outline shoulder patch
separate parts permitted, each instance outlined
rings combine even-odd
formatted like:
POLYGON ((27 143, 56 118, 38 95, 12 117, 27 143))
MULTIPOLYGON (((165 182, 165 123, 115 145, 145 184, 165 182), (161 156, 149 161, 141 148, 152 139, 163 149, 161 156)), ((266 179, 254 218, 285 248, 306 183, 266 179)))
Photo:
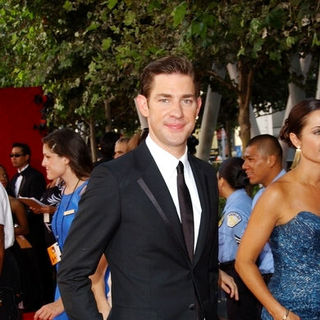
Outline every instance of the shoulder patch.
POLYGON ((241 222, 242 218, 241 217, 238 213, 234 212, 232 212, 227 215, 227 226, 232 228, 236 226, 237 224, 241 222))

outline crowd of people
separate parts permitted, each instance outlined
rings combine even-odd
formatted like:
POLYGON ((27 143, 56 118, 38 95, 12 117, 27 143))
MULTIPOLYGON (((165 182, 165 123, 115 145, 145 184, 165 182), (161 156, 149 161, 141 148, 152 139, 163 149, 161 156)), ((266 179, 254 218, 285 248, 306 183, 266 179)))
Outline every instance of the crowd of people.
POLYGON ((10 180, 5 167, 0 166, 0 319, 21 319, 22 311, 33 311, 35 320, 101 319, 118 320, 174 319, 179 320, 218 320, 217 309, 219 287, 227 293, 226 310, 228 320, 308 320, 320 320, 320 209, 319 205, 320 179, 320 100, 310 99, 302 101, 292 109, 278 137, 296 150, 297 161, 286 171, 283 167, 282 148, 277 138, 267 134, 259 135, 251 139, 243 152, 243 158, 229 158, 221 163, 216 173, 212 165, 196 158, 190 140, 201 105, 199 82, 190 61, 177 57, 165 57, 149 63, 142 72, 136 104, 140 112, 148 120, 148 129, 138 133, 130 139, 113 132, 106 133, 101 139, 99 150, 101 158, 93 164, 85 141, 71 129, 55 130, 43 138, 43 165, 47 178, 31 166, 31 150, 26 143, 13 143, 10 158, 16 173, 10 180), (218 213, 219 197, 226 199, 224 207, 218 213), (255 184, 261 186, 252 199, 252 188, 255 184))

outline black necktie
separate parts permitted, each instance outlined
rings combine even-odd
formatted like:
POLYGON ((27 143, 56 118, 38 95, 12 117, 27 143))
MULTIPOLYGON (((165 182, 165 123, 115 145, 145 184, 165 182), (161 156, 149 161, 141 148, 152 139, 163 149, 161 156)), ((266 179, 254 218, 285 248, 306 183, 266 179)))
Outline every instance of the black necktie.
POLYGON ((183 164, 180 160, 177 169, 177 186, 179 203, 181 219, 183 232, 186 245, 191 262, 193 258, 194 248, 194 231, 193 214, 192 203, 189 191, 185 182, 184 175, 184 168, 183 164))

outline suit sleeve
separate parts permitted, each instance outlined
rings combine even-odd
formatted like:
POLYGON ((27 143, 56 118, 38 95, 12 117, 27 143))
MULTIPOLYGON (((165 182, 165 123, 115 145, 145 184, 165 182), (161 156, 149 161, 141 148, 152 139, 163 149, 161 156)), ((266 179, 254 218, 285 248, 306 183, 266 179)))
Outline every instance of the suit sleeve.
POLYGON ((102 319, 101 315, 98 311, 96 305, 91 289, 91 282, 88 277, 93 274, 98 264, 99 260, 109 243, 120 221, 120 201, 118 183, 114 177, 103 164, 96 167, 89 181, 87 189, 80 200, 78 212, 73 222, 68 236, 64 245, 61 261, 58 272, 58 284, 65 309, 70 319, 77 320, 89 320, 102 319))
POLYGON ((40 199, 46 189, 46 182, 44 177, 40 172, 36 172, 38 173, 32 177, 32 181, 30 183, 28 194, 28 196, 31 196, 37 198, 35 199, 40 199))

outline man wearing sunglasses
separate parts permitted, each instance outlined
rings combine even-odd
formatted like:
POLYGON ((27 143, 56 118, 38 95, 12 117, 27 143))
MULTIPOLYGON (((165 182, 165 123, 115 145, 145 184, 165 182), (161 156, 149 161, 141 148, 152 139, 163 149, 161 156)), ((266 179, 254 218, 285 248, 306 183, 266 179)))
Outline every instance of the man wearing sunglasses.
MULTIPOLYGON (((24 287, 24 306, 27 311, 33 311, 40 307, 45 302, 43 297, 46 297, 45 289, 47 285, 45 284, 50 281, 49 274, 50 266, 48 260, 44 238, 44 228, 42 215, 36 214, 26 207, 28 224, 29 224, 29 234, 26 236, 33 248, 32 253, 32 261, 24 261, 23 271, 24 287)), ((44 176, 30 165, 31 150, 27 144, 17 142, 12 144, 12 149, 10 155, 11 162, 13 166, 17 171, 10 181, 8 193, 16 198, 23 197, 32 197, 40 199, 46 188, 46 182, 44 176)))
POLYGON ((15 174, 10 182, 10 192, 13 196, 17 197, 21 196, 26 197, 35 197, 39 200, 45 190, 46 184, 45 180, 42 174, 38 171, 30 166, 30 159, 31 153, 30 149, 28 145, 23 143, 13 143, 10 155, 12 166, 17 169, 17 173, 15 174))

